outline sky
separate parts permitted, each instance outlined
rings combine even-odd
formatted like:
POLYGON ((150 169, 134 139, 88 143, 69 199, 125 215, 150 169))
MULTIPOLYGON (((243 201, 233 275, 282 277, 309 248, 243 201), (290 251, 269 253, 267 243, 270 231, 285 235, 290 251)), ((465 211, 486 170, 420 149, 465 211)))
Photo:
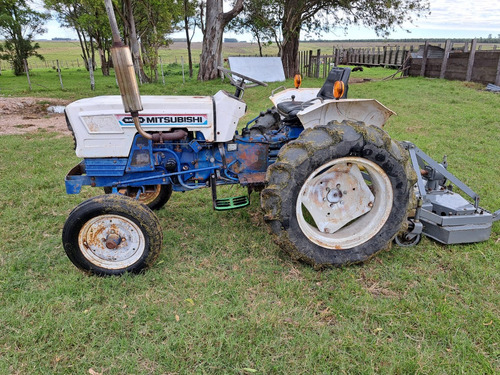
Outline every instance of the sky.
MULTIPOLYGON (((470 38, 487 38, 490 34, 494 37, 498 37, 500 33, 500 1, 496 0, 430 0, 431 13, 428 17, 418 19, 412 24, 405 24, 404 28, 410 31, 410 33, 400 29, 393 32, 388 38, 470 38)), ((346 35, 343 30, 322 35, 322 39, 334 40, 351 39, 373 39, 378 38, 374 31, 366 28, 351 26, 346 35)), ((67 38, 76 38, 76 34, 70 29, 61 28, 56 20, 52 20, 45 25, 48 31, 37 39, 51 39, 56 37, 67 38)), ((236 38, 240 41, 244 40, 248 42, 252 41, 250 35, 230 33, 225 33, 223 37, 236 38)), ((202 41, 201 33, 198 29, 193 40, 202 41)), ((170 35, 172 37, 185 38, 184 32, 170 35)), ((301 39, 305 39, 306 35, 301 35, 301 39)), ((318 39, 314 35, 312 39, 318 39)))

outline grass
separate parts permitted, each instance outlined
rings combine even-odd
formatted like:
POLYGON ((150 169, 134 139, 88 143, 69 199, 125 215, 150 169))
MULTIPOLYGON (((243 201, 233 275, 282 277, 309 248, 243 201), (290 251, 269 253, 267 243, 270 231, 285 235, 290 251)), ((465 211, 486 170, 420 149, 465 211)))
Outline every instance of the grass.
MULTIPOLYGON (((500 315, 498 243, 500 236, 500 224, 495 223, 491 239, 480 244, 444 246, 425 238, 416 248, 394 248, 363 265, 317 272, 306 265, 292 262, 273 242, 261 218, 258 195, 254 193, 250 208, 222 213, 212 211, 209 190, 174 194, 166 207, 158 212, 164 235, 163 251, 157 264, 143 275, 114 278, 89 277, 76 269, 65 256, 60 239, 62 226, 72 207, 100 192, 87 187, 81 195, 66 196, 63 182, 65 173, 77 162, 70 137, 44 131, 20 136, 0 136, 0 221, 0 374, 249 374, 414 374, 494 374, 500 372, 500 315)), ((498 190, 499 158, 500 96, 482 91, 480 86, 441 80, 411 78, 402 80, 379 81, 350 85, 349 97, 374 97, 398 113, 385 127, 395 139, 412 141, 436 159, 447 153, 451 171, 481 194, 483 207, 500 209, 498 190)), ((168 85, 142 85, 141 93, 206 95, 229 86, 218 81, 203 83, 188 80, 183 86, 181 76, 172 74, 168 85)), ((75 72, 74 83, 66 90, 36 88, 32 96, 77 98, 97 94, 118 93, 112 77, 92 94, 75 72)), ((245 95, 249 110, 244 122, 269 105, 267 97, 279 84, 246 90, 245 95)), ((20 78, 0 76, 0 87, 14 95, 27 95, 20 78)), ((393 72, 382 69, 368 69, 353 76, 383 78, 393 72)), ((317 80, 305 80, 304 85, 312 87, 322 84, 317 80)), ((49 73, 42 71, 34 76, 41 82, 49 73)))

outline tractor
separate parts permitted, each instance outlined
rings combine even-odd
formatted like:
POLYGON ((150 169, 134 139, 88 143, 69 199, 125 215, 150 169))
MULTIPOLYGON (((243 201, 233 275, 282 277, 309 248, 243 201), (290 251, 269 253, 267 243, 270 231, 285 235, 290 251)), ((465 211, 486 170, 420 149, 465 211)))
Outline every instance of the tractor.
POLYGON ((500 210, 491 213, 479 207, 479 196, 448 171, 446 160, 437 163, 412 143, 392 140, 382 127, 393 112, 374 99, 347 99, 350 68, 333 67, 321 89, 301 89, 300 76, 296 76, 294 88, 274 91, 270 98, 274 107, 263 112, 238 132, 238 124, 247 109, 242 95, 249 86, 267 84, 248 76, 219 67, 235 88, 234 94, 221 90, 213 96, 140 96, 130 50, 122 43, 111 0, 104 0, 114 41, 111 52, 121 96, 107 96, 83 99, 72 103, 65 109, 68 127, 74 137, 76 154, 83 159, 68 174, 65 180, 67 194, 78 194, 85 185, 102 188, 106 194, 90 198, 76 207, 66 220, 62 234, 63 247, 70 260, 81 270, 102 276, 141 272, 154 264, 162 248, 161 224, 153 211, 164 206, 173 192, 210 188, 214 209, 220 211, 241 208, 249 204, 251 191, 259 191, 264 218, 279 245, 294 258, 305 261, 317 268, 364 262, 395 242, 401 246, 415 246, 423 234, 446 244, 475 242, 489 239, 493 222, 500 219, 500 210), (220 198, 217 187, 237 184, 247 188, 248 195, 220 198), (454 185, 472 200, 473 204, 452 190, 454 185))
POLYGON ((446 162, 437 163, 412 143, 392 140, 382 127, 393 112, 374 99, 347 99, 350 69, 334 67, 321 89, 304 89, 297 78, 295 88, 275 90, 270 97, 274 107, 262 112, 239 132, 237 124, 247 109, 242 97, 248 86, 268 84, 239 73, 219 68, 235 88, 234 94, 222 90, 210 97, 190 96, 141 96, 143 112, 125 111, 121 96, 104 96, 79 100, 66 107, 67 124, 74 136, 76 153, 83 160, 69 172, 65 179, 67 194, 77 194, 85 186, 104 188, 105 194, 84 201, 71 212, 63 228, 63 246, 70 260, 82 270, 99 275, 114 275, 145 270, 153 264, 162 249, 162 226, 153 211, 162 208, 173 193, 209 188, 212 194, 213 208, 219 211, 241 208, 248 205, 252 191, 260 192, 261 206, 266 221, 279 246, 293 257, 319 268, 327 266, 342 266, 366 261, 395 242, 402 247, 416 245, 423 234, 445 244, 483 241, 489 238, 493 221, 499 220, 499 211, 491 213, 479 207, 479 197, 447 170, 446 162), (238 184, 248 189, 248 195, 219 198, 219 186, 238 184), (473 203, 453 191, 452 183, 469 196, 473 203))

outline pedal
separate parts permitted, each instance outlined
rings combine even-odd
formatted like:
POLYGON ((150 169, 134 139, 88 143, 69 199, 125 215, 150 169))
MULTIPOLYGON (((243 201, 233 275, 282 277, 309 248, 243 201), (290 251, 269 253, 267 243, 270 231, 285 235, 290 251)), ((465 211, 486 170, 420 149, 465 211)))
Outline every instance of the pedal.
POLYGON ((220 199, 216 199, 214 203, 214 209, 220 211, 227 210, 236 209, 248 206, 250 202, 249 196, 239 196, 235 197, 225 198, 220 199))

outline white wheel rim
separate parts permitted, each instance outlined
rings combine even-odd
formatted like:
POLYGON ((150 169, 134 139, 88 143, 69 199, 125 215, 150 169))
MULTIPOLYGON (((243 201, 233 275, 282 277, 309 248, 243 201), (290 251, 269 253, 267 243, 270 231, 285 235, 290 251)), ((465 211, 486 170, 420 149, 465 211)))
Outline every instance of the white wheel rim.
POLYGON ((355 247, 367 241, 376 235, 386 222, 391 212, 393 203, 393 196, 392 185, 389 178, 380 166, 369 160, 359 157, 345 157, 328 162, 317 169, 307 178, 298 195, 296 206, 296 215, 299 226, 308 239, 320 246, 325 248, 339 250, 355 247), (360 171, 364 171, 364 177, 360 171), (369 180, 365 179, 368 174, 369 180))
POLYGON ((136 223, 125 217, 117 215, 102 215, 93 218, 85 223, 80 232, 78 238, 79 247, 84 257, 93 264, 102 268, 109 269, 121 269, 129 267, 138 261, 144 253, 146 241, 143 233, 136 223), (119 244, 114 248, 110 248, 106 245, 106 241, 112 236, 118 238, 119 244))

